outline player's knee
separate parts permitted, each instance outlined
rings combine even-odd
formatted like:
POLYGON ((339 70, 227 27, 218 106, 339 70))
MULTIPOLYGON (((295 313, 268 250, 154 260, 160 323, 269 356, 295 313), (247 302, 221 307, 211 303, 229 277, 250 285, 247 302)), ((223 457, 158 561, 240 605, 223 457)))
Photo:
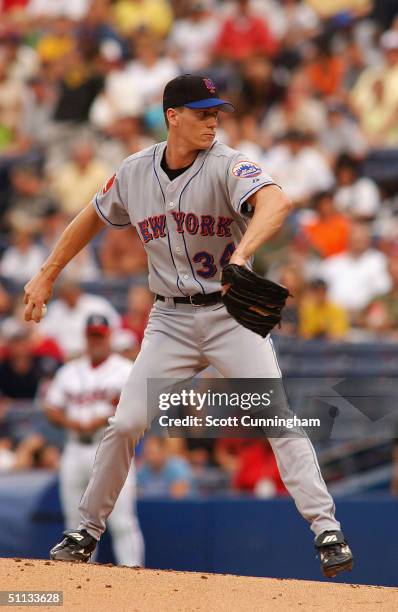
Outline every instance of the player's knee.
POLYGON ((134 438, 138 439, 142 436, 148 425, 147 426, 146 420, 138 415, 126 415, 117 413, 109 422, 115 430, 117 434, 124 435, 128 435, 134 438))

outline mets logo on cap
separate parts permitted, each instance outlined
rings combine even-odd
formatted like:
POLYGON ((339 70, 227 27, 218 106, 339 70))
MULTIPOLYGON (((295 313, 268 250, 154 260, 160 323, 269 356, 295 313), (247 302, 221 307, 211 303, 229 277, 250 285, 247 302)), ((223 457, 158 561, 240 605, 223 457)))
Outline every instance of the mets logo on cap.
POLYGON ((232 174, 238 178, 252 178, 262 174, 262 168, 254 162, 246 161, 241 161, 234 165, 232 170, 232 174))
POLYGON ((204 78, 203 81, 206 87, 210 93, 214 95, 216 92, 216 87, 214 83, 211 79, 207 78, 204 78))

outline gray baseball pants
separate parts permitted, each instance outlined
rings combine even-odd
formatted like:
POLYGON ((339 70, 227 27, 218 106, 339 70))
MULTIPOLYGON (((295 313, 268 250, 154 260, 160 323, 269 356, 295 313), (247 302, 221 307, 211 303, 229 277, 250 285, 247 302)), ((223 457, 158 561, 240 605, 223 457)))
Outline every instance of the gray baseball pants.
MULTIPOLYGON (((112 510, 126 479, 134 453, 135 445, 148 425, 147 404, 147 378, 185 379, 194 376, 209 365, 214 366, 225 378, 277 378, 281 376, 271 339, 264 339, 239 325, 228 314, 223 305, 195 307, 189 304, 176 304, 157 301, 153 306, 140 353, 133 366, 128 380, 123 390, 115 415, 108 420, 109 424, 97 451, 91 477, 79 507, 81 518, 79 529, 86 529, 94 538, 99 539, 105 529, 105 522, 112 510)), ((340 530, 340 525, 334 515, 335 507, 321 474, 313 446, 307 437, 282 437, 269 440, 276 458, 282 480, 293 499, 299 512, 308 521, 315 536, 327 530, 340 530)))

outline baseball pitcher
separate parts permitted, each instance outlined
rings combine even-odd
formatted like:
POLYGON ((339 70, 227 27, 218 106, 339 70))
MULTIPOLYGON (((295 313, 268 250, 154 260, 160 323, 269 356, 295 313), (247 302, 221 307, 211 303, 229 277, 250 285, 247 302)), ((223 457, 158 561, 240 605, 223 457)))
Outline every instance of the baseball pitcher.
MULTIPOLYGON (((252 256, 282 225, 290 210, 289 200, 262 167, 215 139, 219 113, 234 110, 231 104, 219 98, 214 81, 205 77, 185 75, 169 81, 165 89, 163 104, 169 139, 126 158, 116 173, 66 229, 44 265, 25 288, 25 319, 40 322, 44 305, 50 299, 57 276, 65 266, 105 225, 117 229, 134 225, 148 254, 150 288, 156 296, 140 352, 123 389, 115 415, 111 419, 97 452, 90 482, 80 502, 80 523, 73 532, 65 531, 63 540, 51 550, 51 559, 87 561, 105 529, 105 522, 116 502, 129 470, 136 442, 147 427, 146 378, 187 379, 212 364, 226 378, 275 378, 281 376, 269 332, 278 321, 288 293, 285 288, 257 277, 251 270, 252 256)), ((322 477, 314 450, 307 437, 270 439, 284 484, 292 496, 300 513, 311 524, 324 575, 331 576, 352 567, 352 554, 335 517, 334 504, 322 477)))

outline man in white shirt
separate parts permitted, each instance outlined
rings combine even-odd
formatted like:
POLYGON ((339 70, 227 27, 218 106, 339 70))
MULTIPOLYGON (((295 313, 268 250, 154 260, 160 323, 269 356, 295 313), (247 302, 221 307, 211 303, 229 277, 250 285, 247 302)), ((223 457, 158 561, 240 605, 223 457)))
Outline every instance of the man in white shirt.
MULTIPOLYGON (((132 361, 111 352, 111 330, 108 320, 103 316, 94 314, 88 317, 85 326, 86 355, 71 361, 59 369, 47 392, 45 403, 48 417, 55 425, 64 428, 67 433, 67 440, 62 455, 60 467, 60 493, 66 529, 72 529, 79 518, 78 504, 88 483, 98 444, 102 437, 109 417, 113 416, 123 387, 129 375, 132 365, 132 361)), ((142 566, 144 549, 143 539, 135 512, 135 471, 133 463, 124 485, 108 520, 116 559, 119 564, 131 566, 142 566)))
POLYGON ((356 218, 368 219, 372 219, 376 216, 380 209, 381 203, 380 193, 378 188, 374 181, 367 177, 360 177, 359 174, 358 162, 351 156, 344 154, 339 157, 336 163, 336 176, 338 185, 335 196, 336 205, 339 210, 356 218))
POLYGON ((192 72, 204 70, 210 64, 212 51, 220 29, 220 20, 211 13, 211 0, 191 0, 189 7, 189 13, 187 17, 176 21, 174 26, 170 35, 170 43, 171 51, 177 52, 178 63, 184 72, 192 72))
POLYGON ((266 170, 282 188, 295 205, 305 204, 316 192, 327 191, 333 187, 334 177, 325 157, 311 145, 305 134, 294 131, 290 131, 285 135, 283 143, 274 147, 268 151, 263 160, 263 165, 266 170))
POLYGON ((80 355, 85 351, 85 325, 89 314, 96 314, 105 316, 113 329, 119 327, 120 317, 109 301, 100 296, 84 293, 76 282, 65 279, 59 289, 59 297, 49 305, 48 312, 40 325, 45 334, 55 339, 61 348, 67 360, 80 355))
POLYGON ((367 306, 374 297, 389 292, 391 281, 388 271, 387 260, 384 254, 370 246, 370 238, 368 226, 364 223, 357 222, 352 227, 349 245, 347 252, 328 258, 321 264, 320 271, 322 278, 328 283, 330 299, 350 311, 353 316, 367 306))

